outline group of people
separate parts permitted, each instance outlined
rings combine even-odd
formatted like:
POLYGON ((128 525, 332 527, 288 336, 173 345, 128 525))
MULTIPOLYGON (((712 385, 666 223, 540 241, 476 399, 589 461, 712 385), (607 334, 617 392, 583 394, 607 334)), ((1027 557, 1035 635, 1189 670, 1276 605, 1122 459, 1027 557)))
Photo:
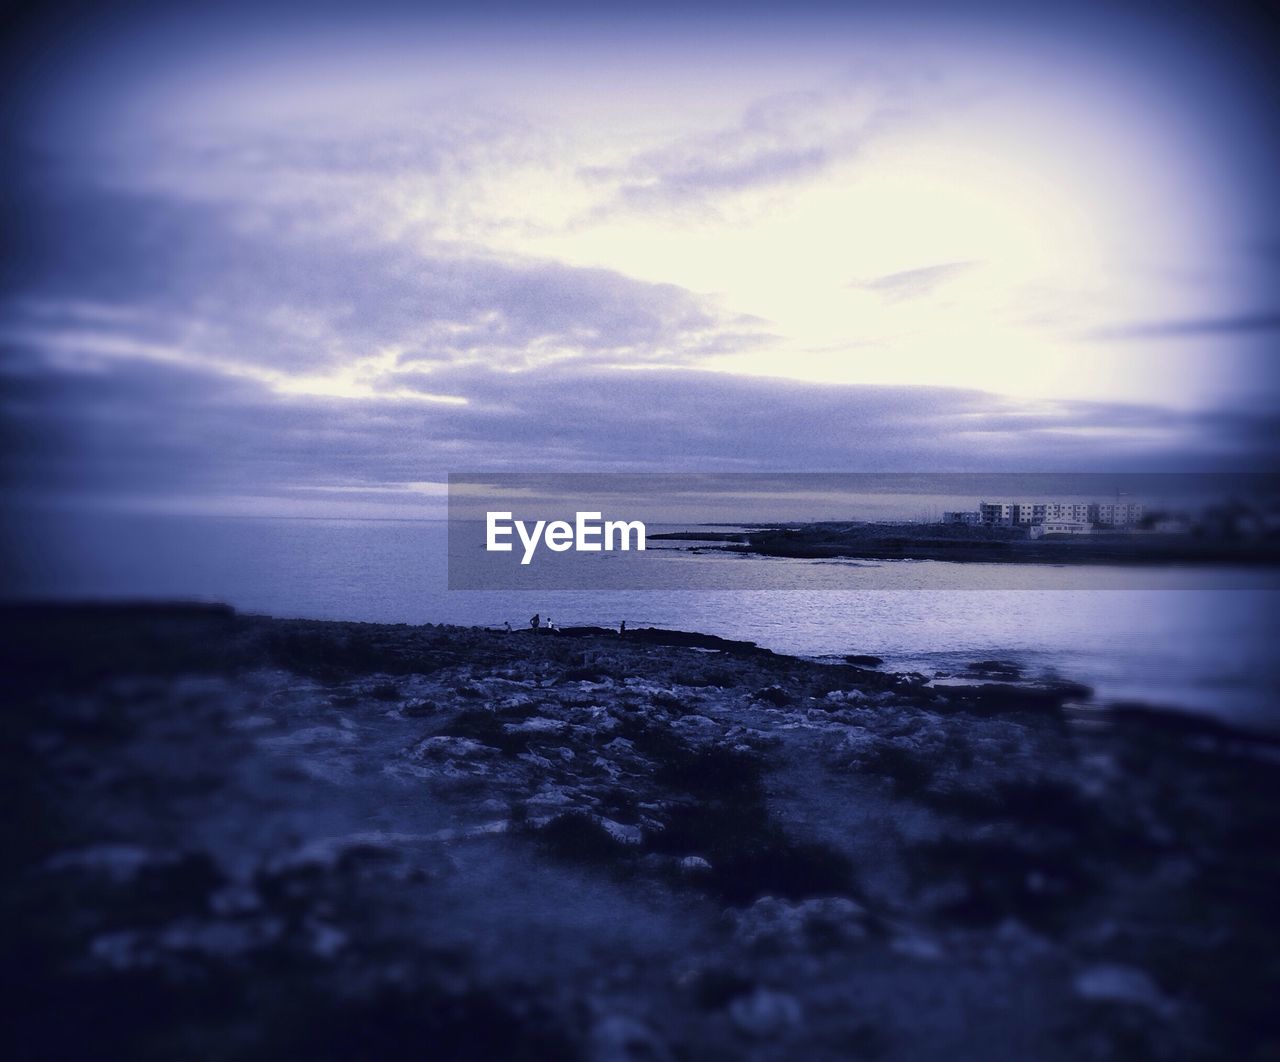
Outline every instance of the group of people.
MULTIPOLYGON (((558 629, 551 620, 549 616, 544 619, 540 614, 534 614, 529 621, 529 628, 536 631, 542 629, 553 631, 558 629)), ((626 633, 626 620, 624 619, 619 622, 619 634, 622 635, 626 633)), ((504 628, 506 632, 512 632, 513 629, 509 621, 504 621, 504 628)))

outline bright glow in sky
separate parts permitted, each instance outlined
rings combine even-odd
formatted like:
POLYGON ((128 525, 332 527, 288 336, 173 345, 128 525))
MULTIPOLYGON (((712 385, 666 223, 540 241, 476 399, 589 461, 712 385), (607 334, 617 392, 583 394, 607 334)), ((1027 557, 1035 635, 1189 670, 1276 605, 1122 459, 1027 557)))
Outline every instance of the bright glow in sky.
MULTIPOLYGON (((1133 323, 1249 313, 1251 291, 1189 290, 1178 271, 1225 272, 1238 232, 1232 193, 1198 151, 1199 119, 1168 70, 1132 70, 1131 55, 1098 53, 1094 39, 1072 48, 1033 37, 952 48, 886 31, 884 46, 834 47, 818 35, 791 52, 746 65, 758 48, 749 41, 698 65, 682 66, 680 48, 662 40, 638 43, 621 57, 536 41, 516 57, 498 39, 460 51, 447 36, 405 42, 296 40, 290 52, 225 42, 198 54, 203 63, 135 73, 115 86, 104 109, 82 104, 76 124, 111 132, 104 146, 134 153, 116 161, 118 180, 219 199, 315 203, 318 218, 396 239, 412 234, 520 260, 552 260, 688 289, 730 316, 754 317, 769 340, 685 361, 722 371, 832 383, 963 386, 1017 396, 1145 401, 1184 407, 1236 400, 1252 389, 1248 366, 1217 338, 1124 346, 1094 335, 1133 323), (311 173, 293 155, 310 144, 316 163, 311 173)), ((341 394, 341 370, 320 391, 341 394)))

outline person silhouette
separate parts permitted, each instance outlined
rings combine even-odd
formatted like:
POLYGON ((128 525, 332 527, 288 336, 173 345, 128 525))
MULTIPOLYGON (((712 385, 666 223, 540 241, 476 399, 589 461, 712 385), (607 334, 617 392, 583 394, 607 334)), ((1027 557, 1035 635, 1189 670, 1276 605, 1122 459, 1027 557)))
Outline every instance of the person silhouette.
POLYGON ((626 620, 622 619, 619 625, 619 634, 621 635, 625 634, 626 630, 626 620))
POLYGON ((535 614, 530 620, 530 627, 535 630, 539 629, 541 622, 540 614, 535 614))

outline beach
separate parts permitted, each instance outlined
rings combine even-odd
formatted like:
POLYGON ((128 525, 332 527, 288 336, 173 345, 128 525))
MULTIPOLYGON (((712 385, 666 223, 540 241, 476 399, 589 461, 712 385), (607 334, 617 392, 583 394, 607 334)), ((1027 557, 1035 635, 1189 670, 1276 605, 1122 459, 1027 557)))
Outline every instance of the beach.
POLYGON ((6 994, 26 1057, 76 1057, 87 1042, 103 1057, 335 1057, 718 1058, 1265 1058, 1280 1045, 1272 1004, 1277 979, 1280 775, 1274 738, 1151 706, 1097 703, 1071 678, 1026 678, 1007 660, 975 660, 951 678, 892 672, 869 658, 818 663, 696 633, 580 627, 548 632, 266 619, 215 606, 6 607, 7 741, 6 994))

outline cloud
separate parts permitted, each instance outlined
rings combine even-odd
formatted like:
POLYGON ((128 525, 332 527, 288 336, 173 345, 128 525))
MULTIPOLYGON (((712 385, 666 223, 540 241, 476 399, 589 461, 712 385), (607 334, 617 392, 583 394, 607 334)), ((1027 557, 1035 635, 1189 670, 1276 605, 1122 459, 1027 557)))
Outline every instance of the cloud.
POLYGON ((910 110, 906 97, 898 87, 873 92, 864 84, 844 84, 819 90, 780 93, 760 99, 747 107, 735 124, 678 137, 663 145, 635 154, 619 166, 583 167, 578 173, 587 180, 614 185, 610 196, 594 213, 597 218, 615 213, 697 209, 714 211, 725 198, 739 193, 782 186, 820 174, 834 165, 857 155, 867 142, 898 122, 910 110))
POLYGON ((1266 311, 1255 313, 1211 318, 1179 319, 1130 323, 1092 330, 1086 335, 1089 339, 1105 341, 1140 339, 1171 339, 1269 334, 1280 332, 1280 313, 1266 311))
POLYGON ((58 494, 107 499, 174 496, 219 499, 388 492, 412 504, 415 486, 453 471, 974 471, 1202 470, 1235 467, 1276 468, 1280 418, 1219 413, 1210 415, 1106 403, 1022 403, 980 392, 943 388, 831 387, 679 369, 625 370, 570 364, 517 374, 474 365, 392 374, 397 394, 359 402, 322 396, 280 394, 257 382, 198 368, 124 360, 81 372, 52 367, 38 351, 12 349, 0 379, 0 419, 7 433, 3 472, 11 495, 58 494), (416 387, 466 396, 464 405, 424 404, 407 397, 416 387))
POLYGON ((860 282, 854 282, 853 286, 878 294, 888 302, 896 302, 928 296, 945 283, 969 270, 975 263, 968 261, 956 261, 896 272, 860 282))
POLYGON ((720 310, 712 301, 678 286, 641 281, 611 270, 584 268, 424 240, 383 240, 299 221, 290 211, 255 211, 157 196, 89 189, 45 194, 44 227, 30 238, 39 251, 9 283, 7 304, 0 311, 0 328, 10 337, 58 349, 78 345, 82 357, 123 352, 172 360, 296 378, 350 373, 364 364, 377 371, 390 361, 422 368, 475 362, 516 371, 564 359, 610 363, 684 363, 701 356, 748 347, 766 340, 760 321, 720 310))

